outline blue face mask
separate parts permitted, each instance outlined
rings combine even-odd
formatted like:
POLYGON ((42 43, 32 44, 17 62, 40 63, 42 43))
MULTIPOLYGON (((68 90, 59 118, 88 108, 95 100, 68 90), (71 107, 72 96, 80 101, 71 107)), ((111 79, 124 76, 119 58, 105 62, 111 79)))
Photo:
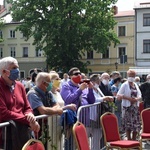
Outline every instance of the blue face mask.
POLYGON ((52 88, 52 82, 50 82, 46 90, 48 93, 52 88))
POLYGON ((20 72, 18 68, 10 70, 10 72, 9 79, 13 81, 19 78, 19 74, 20 72))

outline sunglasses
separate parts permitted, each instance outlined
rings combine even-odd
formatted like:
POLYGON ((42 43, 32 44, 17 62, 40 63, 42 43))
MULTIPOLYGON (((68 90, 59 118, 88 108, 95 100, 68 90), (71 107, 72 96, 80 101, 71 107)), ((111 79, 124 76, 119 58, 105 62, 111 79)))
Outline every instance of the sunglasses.
POLYGON ((77 72, 72 75, 78 76, 76 75, 81 75, 81 72, 77 72))

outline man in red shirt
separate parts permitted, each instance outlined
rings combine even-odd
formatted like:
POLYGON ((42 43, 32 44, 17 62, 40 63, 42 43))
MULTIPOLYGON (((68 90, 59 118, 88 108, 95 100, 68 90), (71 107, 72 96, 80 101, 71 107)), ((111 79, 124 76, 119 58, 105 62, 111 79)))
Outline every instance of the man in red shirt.
MULTIPOLYGON (((16 59, 12 57, 6 57, 0 60, 0 76, 1 74, 0 81, 0 122, 4 122, 12 120, 18 124, 22 125, 21 126, 25 125, 30 127, 32 131, 38 132, 40 128, 40 127, 33 114, 32 110, 28 101, 26 97, 26 93, 24 88, 20 81, 15 81, 18 79, 19 75, 19 68, 18 63, 16 59)), ((23 134, 22 137, 23 139, 23 134)))

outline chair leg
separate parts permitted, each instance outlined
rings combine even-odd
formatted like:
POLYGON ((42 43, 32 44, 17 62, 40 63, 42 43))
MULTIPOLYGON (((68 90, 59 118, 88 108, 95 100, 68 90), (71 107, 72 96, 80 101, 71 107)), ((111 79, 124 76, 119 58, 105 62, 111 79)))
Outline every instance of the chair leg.
POLYGON ((140 139, 140 150, 142 150, 142 139, 140 139))

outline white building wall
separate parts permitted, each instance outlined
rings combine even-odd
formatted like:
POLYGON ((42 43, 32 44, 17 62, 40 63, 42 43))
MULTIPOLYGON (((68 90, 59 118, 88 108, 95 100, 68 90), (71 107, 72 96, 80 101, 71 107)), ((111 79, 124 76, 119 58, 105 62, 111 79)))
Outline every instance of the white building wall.
POLYGON ((135 56, 136 66, 139 67, 145 67, 150 66, 150 53, 143 53, 143 40, 150 39, 150 26, 143 26, 143 14, 150 13, 150 7, 149 4, 147 8, 143 7, 136 8, 135 15, 136 21, 135 26, 136 24, 135 31, 135 35, 136 33, 135 39, 136 37, 135 41, 136 47, 135 52, 135 56))

